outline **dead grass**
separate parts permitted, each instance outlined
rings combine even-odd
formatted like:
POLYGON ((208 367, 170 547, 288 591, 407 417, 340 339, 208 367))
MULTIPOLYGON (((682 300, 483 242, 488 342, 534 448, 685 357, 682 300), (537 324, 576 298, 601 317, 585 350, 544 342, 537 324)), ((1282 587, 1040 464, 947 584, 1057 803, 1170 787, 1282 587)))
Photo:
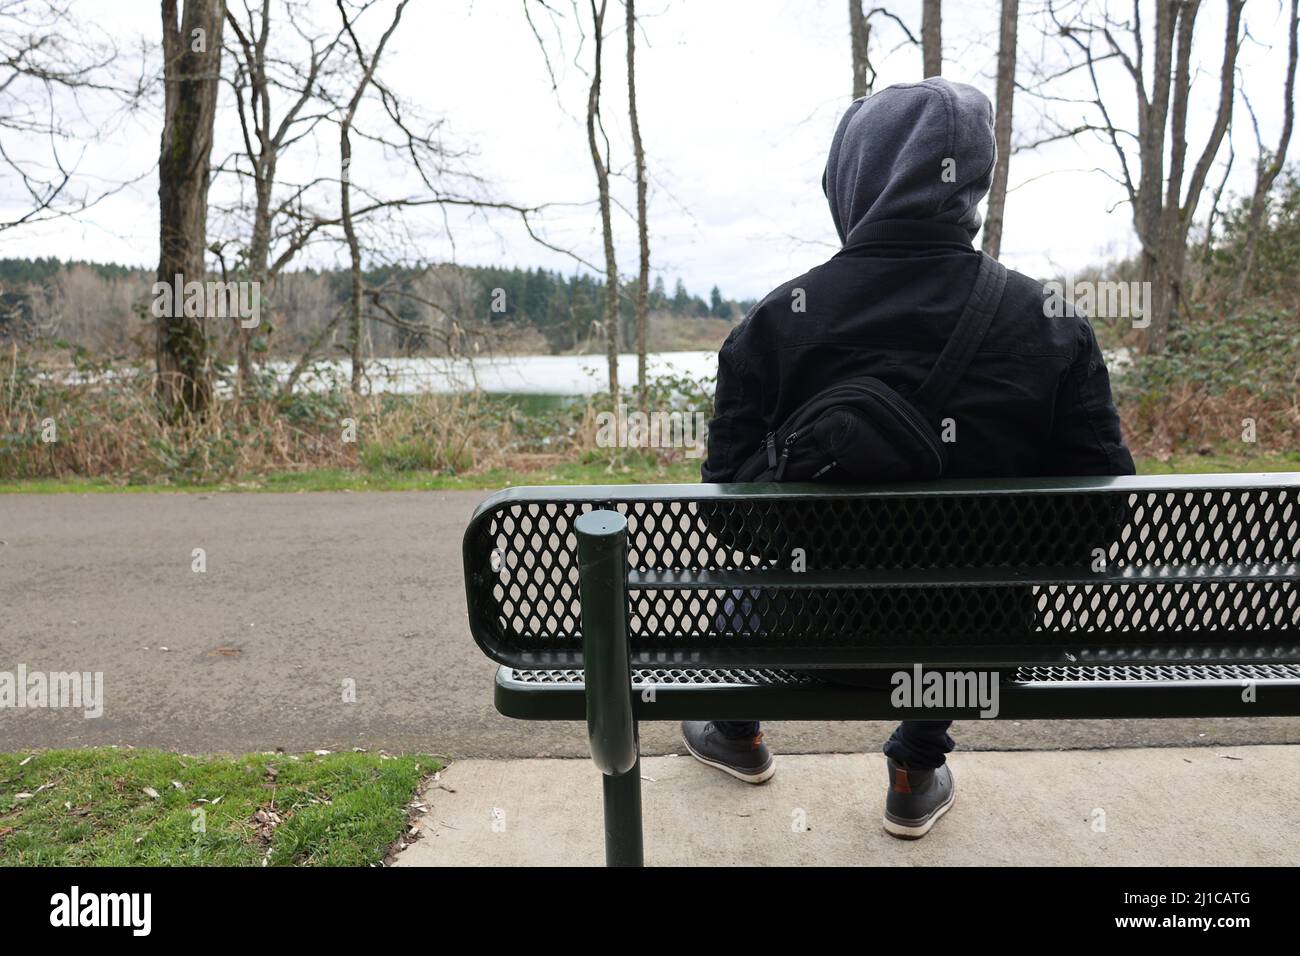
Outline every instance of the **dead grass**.
POLYGON ((153 394, 154 376, 149 372, 83 365, 72 376, 54 374, 49 366, 27 360, 15 351, 0 355, 0 480, 108 476, 127 481, 202 482, 296 470, 368 468, 387 471, 457 472, 502 465, 522 440, 514 410, 483 395, 353 395, 345 390, 283 396, 267 382, 253 395, 218 397, 204 417, 172 420, 161 414, 153 394))

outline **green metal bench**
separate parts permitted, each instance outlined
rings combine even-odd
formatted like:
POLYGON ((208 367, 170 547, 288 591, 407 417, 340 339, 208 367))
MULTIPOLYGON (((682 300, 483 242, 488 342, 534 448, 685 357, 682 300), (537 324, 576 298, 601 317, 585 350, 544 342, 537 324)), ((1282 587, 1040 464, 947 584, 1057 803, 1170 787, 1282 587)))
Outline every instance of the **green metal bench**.
POLYGON ((961 719, 977 716, 973 706, 896 706, 888 686, 858 687, 827 678, 828 669, 997 672, 1000 719, 1300 715, 1300 474, 1273 474, 938 482, 897 486, 687 485, 518 488, 495 494, 477 509, 464 535, 463 556, 471 632, 482 651, 499 664, 494 698, 499 713, 519 719, 587 720, 593 760, 604 775, 606 856, 611 866, 642 863, 638 721, 721 718, 810 720, 961 719))

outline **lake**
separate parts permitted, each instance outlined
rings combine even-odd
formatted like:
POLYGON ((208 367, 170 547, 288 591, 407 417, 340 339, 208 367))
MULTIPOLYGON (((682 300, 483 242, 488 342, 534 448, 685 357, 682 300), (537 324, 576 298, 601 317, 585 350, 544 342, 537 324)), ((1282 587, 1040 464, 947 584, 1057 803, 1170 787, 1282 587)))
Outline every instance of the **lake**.
MULTIPOLYGON (((374 359, 366 365, 373 392, 405 393, 430 392, 447 394, 473 390, 476 381, 483 392, 550 395, 590 395, 604 390, 606 383, 606 361, 603 355, 560 356, 532 355, 473 359, 401 358, 374 359)), ((716 376, 718 355, 713 351, 656 352, 648 356, 648 370, 651 377, 669 374, 701 379, 716 376)), ((619 382, 625 386, 636 382, 636 355, 628 353, 619 355, 619 382)), ((319 363, 326 379, 332 376, 344 384, 350 380, 350 366, 345 360, 319 363)), ((1106 352, 1105 358, 1112 372, 1119 372, 1131 365, 1131 354, 1123 348, 1106 352)), ((291 368, 291 362, 268 363, 282 379, 291 368)), ((303 378, 304 387, 322 387, 321 378, 303 378)))
MULTIPOLYGON (((590 395, 607 388, 607 367, 604 355, 557 356, 533 355, 473 359, 403 358, 374 359, 366 364, 372 391, 408 394, 418 392, 451 393, 470 391, 476 386, 488 393, 567 395, 590 395)), ((699 379, 716 375, 717 352, 709 351, 651 353, 647 358, 650 377, 672 374, 699 379)), ((346 383, 350 378, 350 365, 345 360, 318 363, 322 376, 302 378, 304 387, 320 387, 330 376, 346 383)), ((637 357, 631 353, 619 355, 620 385, 636 384, 637 376, 637 357)), ((291 370, 292 362, 267 363, 282 379, 291 370)))

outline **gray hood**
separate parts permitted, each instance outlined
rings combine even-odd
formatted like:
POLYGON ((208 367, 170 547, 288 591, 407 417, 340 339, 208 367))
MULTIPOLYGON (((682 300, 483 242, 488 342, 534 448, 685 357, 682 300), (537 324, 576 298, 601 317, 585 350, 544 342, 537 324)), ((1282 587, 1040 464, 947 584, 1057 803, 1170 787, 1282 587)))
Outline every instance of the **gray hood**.
POLYGON ((852 103, 836 128, 822 183, 840 239, 849 246, 865 224, 891 220, 924 221, 962 226, 973 241, 982 221, 976 206, 989 189, 996 152, 993 133, 993 111, 989 99, 976 88, 935 77, 916 83, 894 85, 852 103))

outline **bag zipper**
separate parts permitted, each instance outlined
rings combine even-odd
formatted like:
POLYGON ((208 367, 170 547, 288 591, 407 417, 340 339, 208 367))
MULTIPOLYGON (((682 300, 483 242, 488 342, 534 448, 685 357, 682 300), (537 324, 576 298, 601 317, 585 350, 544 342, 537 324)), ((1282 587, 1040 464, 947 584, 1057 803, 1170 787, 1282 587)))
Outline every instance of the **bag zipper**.
POLYGON ((790 456, 791 448, 799 436, 798 430, 794 430, 785 439, 778 463, 777 462, 774 478, 775 481, 781 481, 790 456))
MULTIPOLYGON (((942 448, 936 443, 934 435, 913 425, 909 411, 925 416, 923 411, 911 403, 885 390, 881 390, 861 382, 846 382, 820 393, 804 403, 788 416, 786 421, 797 420, 811 405, 827 401, 827 393, 833 395, 837 392, 867 394, 875 397, 896 411, 898 418, 932 454, 941 470, 943 466, 942 448)), ((779 455, 776 448, 777 430, 768 431, 759 449, 765 451, 768 468, 774 471, 774 480, 781 481, 791 452, 791 447, 800 434, 796 428, 786 437, 779 455)), ((819 471, 818 476, 833 467, 838 462, 834 462, 819 471)))
POLYGON ((934 436, 915 426, 906 412, 910 410, 924 414, 914 405, 903 398, 902 403, 889 393, 866 386, 855 386, 876 395, 879 399, 899 412, 898 418, 921 442, 924 446, 930 449, 941 468, 943 464, 942 449, 935 443, 934 436), (903 407, 905 401, 907 408, 903 407))

